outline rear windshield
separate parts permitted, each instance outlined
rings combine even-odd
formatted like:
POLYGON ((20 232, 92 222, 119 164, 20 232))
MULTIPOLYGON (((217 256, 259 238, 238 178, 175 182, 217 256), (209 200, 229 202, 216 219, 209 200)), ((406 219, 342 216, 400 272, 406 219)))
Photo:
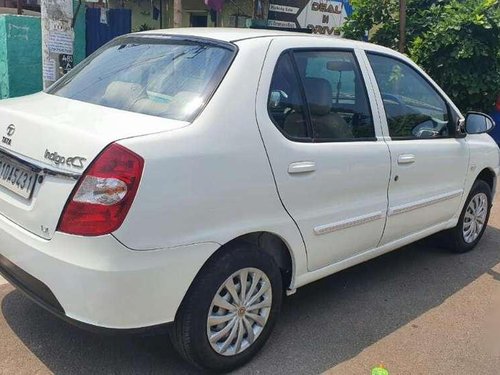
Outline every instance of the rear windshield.
POLYGON ((235 47, 194 40, 177 39, 173 37, 136 37, 118 38, 101 48, 50 88, 47 92, 58 96, 128 111, 185 121, 192 121, 211 97, 230 65, 235 54, 235 47))

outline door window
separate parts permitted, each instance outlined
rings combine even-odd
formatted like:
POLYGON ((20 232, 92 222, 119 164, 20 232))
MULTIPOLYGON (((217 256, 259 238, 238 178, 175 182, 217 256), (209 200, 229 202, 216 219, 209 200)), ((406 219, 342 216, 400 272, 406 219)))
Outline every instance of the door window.
POLYGON ((309 135, 306 117, 306 107, 304 103, 299 82, 291 58, 289 54, 283 54, 280 58, 276 66, 272 79, 268 103, 268 110, 271 118, 277 127, 288 137, 296 139, 306 139, 309 135))
POLYGON ((404 62, 390 57, 367 53, 368 57, 381 93, 391 138, 396 139, 427 139, 448 137, 454 134, 453 127, 449 118, 448 107, 445 101, 423 76, 404 62))
POLYGON ((313 133, 314 141, 333 141, 370 140, 375 138, 374 126, 366 91, 359 67, 352 52, 338 51, 299 51, 294 53, 296 63, 303 86, 309 110, 313 133))

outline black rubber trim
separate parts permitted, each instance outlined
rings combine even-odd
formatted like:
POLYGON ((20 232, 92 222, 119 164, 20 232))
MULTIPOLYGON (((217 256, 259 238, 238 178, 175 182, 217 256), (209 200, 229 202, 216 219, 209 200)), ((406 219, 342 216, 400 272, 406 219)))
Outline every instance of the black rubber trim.
POLYGON ((6 279, 28 295, 39 304, 43 304, 50 311, 56 313, 65 315, 65 311, 50 289, 43 283, 27 273, 3 256, 0 254, 0 272, 6 279))
POLYGON ((67 316, 63 308, 51 290, 44 283, 30 275, 0 254, 0 274, 10 283, 23 293, 34 302, 52 314, 76 327, 92 332, 102 334, 141 334, 145 335, 162 333, 168 331, 172 323, 168 323, 152 326, 129 329, 119 329, 102 327, 89 324, 73 319, 67 316))

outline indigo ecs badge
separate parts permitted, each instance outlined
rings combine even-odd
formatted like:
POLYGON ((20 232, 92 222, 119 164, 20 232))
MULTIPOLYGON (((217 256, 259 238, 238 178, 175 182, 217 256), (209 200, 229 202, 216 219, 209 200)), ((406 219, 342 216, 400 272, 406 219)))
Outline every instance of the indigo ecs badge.
POLYGON ((60 155, 56 152, 50 152, 47 148, 44 155, 44 158, 51 161, 57 165, 65 165, 71 167, 81 169, 85 168, 83 163, 88 159, 79 156, 67 157, 60 155))

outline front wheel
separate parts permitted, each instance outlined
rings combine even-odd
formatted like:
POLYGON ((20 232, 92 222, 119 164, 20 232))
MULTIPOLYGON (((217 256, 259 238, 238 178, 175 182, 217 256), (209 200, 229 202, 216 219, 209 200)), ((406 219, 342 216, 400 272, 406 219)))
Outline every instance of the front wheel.
POLYGON ((223 249, 221 254, 208 261, 194 282, 185 298, 177 315, 172 333, 172 341, 181 355, 195 366, 214 371, 228 371, 242 365, 248 361, 262 348, 270 334, 281 307, 283 293, 281 272, 271 256, 254 246, 246 243, 239 243, 229 248, 223 249))
POLYGON ((482 237, 486 228, 489 219, 492 202, 492 194, 490 186, 485 182, 481 180, 477 180, 473 186, 465 204, 456 227, 445 232, 445 239, 447 244, 453 252, 462 253, 472 250, 478 243, 482 237))

